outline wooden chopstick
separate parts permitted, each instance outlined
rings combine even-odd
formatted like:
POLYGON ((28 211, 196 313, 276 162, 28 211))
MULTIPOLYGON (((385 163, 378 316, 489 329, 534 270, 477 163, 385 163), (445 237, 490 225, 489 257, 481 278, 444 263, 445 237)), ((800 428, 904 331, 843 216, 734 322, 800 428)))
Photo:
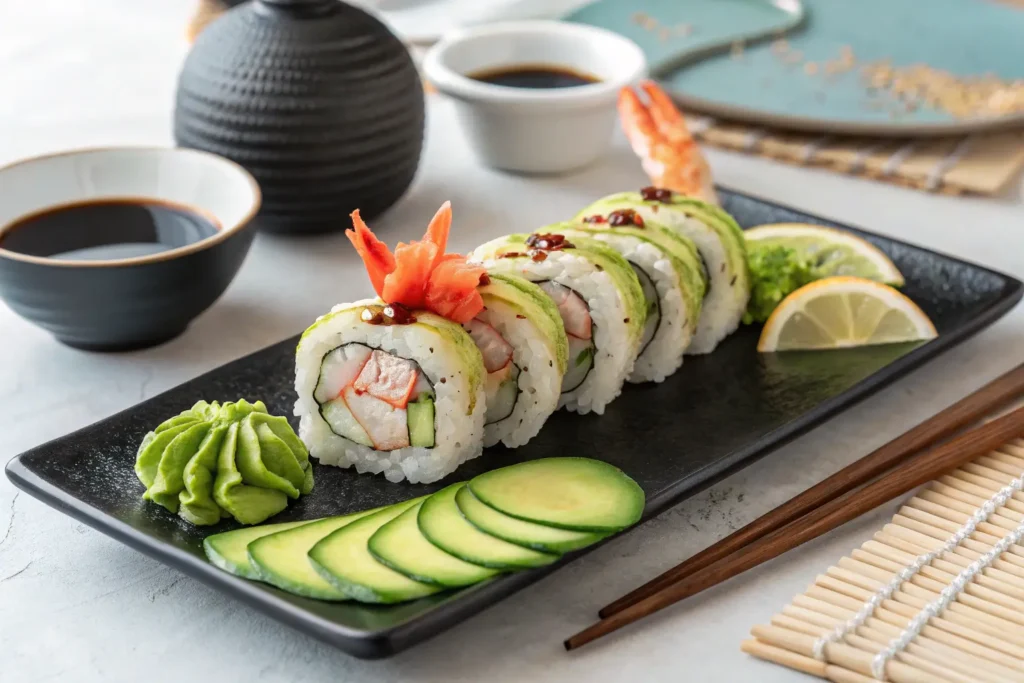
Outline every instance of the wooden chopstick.
POLYGON ((921 450, 953 435, 1024 392, 1024 363, 993 381, 893 440, 716 543, 601 609, 598 614, 602 618, 606 618, 644 599, 743 548, 759 538, 806 514, 832 499, 870 481, 921 450))
POLYGON ((909 458, 887 475, 830 501, 819 508, 763 537, 746 548, 744 552, 731 555, 611 616, 596 623, 565 641, 566 650, 575 649, 778 556, 843 524, 943 474, 952 470, 1024 433, 1024 406, 909 458))

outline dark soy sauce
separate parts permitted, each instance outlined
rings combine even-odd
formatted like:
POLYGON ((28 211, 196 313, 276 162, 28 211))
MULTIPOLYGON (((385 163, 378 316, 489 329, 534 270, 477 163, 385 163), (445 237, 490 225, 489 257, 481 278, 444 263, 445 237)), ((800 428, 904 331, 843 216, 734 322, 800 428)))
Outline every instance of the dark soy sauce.
POLYGON ((124 259, 146 256, 188 245, 216 234, 220 227, 210 218, 189 207, 156 200, 126 199, 102 199, 53 207, 19 219, 0 233, 0 248, 31 256, 80 261, 124 259))
POLYGON ((597 77, 560 66, 537 64, 530 64, 493 68, 469 74, 469 78, 482 82, 506 87, 536 89, 548 89, 576 87, 600 82, 597 77))

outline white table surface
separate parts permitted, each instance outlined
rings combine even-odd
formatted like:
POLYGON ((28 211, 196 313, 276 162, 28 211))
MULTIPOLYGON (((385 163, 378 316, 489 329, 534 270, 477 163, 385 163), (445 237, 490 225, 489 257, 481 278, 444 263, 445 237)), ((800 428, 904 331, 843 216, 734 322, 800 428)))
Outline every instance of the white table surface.
MULTIPOLYGON (((35 681, 414 681, 794 681, 811 679, 739 653, 738 644, 843 553, 867 539, 896 508, 887 506, 760 568, 584 650, 566 655, 560 641, 590 622, 598 607, 781 502, 1024 360, 1024 308, 1018 308, 996 325, 881 393, 721 483, 438 637, 390 660, 367 663, 337 652, 135 552, 19 492, 0 476, 0 679, 7 683, 35 681)), ((237 357, 292 335, 334 303, 368 293, 365 275, 343 236, 297 240, 260 236, 227 294, 177 339, 157 348, 128 354, 96 355, 65 348, 0 305, 0 464, 28 448, 80 428, 237 357)), ((189 7, 174 0, 0 0, 0 162, 66 147, 116 143, 168 143, 174 75, 186 48, 181 38, 189 7)), ((952 253, 1019 276, 1024 274, 1024 213, 1019 186, 1002 199, 948 198, 712 150, 709 156, 720 184, 952 253)), ((454 249, 464 249, 502 232, 538 226, 564 217, 600 194, 643 185, 644 177, 620 137, 605 162, 579 174, 544 180, 507 176, 480 168, 466 149, 447 104, 431 99, 427 151, 415 186, 403 201, 375 225, 389 241, 417 236, 442 200, 452 199, 455 213, 454 249)))

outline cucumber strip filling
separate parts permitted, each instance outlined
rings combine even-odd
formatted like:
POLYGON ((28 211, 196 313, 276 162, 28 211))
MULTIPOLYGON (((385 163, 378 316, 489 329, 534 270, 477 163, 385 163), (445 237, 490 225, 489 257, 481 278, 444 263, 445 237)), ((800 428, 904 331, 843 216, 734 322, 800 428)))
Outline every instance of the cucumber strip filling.
POLYGON ((661 318, 660 301, 656 287, 651 277, 637 264, 629 262, 638 278, 645 298, 647 315, 645 325, 641 339, 640 352, 637 354, 641 356, 655 336, 660 325, 661 318))
POLYGON ((586 379, 593 366, 595 347, 591 340, 581 340, 569 335, 569 366, 563 378, 561 392, 565 393, 577 389, 586 379))
POLYGON ((706 300, 711 291, 712 285, 712 280, 710 276, 710 272, 703 254, 698 249, 697 254, 702 270, 705 283, 705 292, 702 300, 706 300))
POLYGON ((536 282, 551 298, 556 305, 563 322, 568 339, 569 353, 568 369, 563 377, 561 393, 566 393, 577 389, 586 379, 592 367, 596 348, 593 339, 593 322, 585 299, 574 290, 562 284, 548 280, 536 282))
POLYGON ((488 374, 485 380, 485 391, 487 399, 486 424, 494 424, 510 417, 514 411, 520 391, 518 384, 520 369, 515 363, 510 362, 505 368, 488 374))
POLYGON ((493 326, 477 317, 463 325, 481 353, 487 373, 484 383, 487 409, 484 423, 491 424, 508 418, 514 410, 519 393, 518 380, 520 369, 512 360, 514 349, 493 326))

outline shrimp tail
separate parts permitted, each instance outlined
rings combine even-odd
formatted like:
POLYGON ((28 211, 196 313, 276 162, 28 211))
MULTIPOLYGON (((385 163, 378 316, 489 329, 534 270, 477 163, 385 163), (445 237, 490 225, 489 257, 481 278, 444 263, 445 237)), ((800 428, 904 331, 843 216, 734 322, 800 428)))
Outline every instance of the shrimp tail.
POLYGON ((383 296, 385 279, 396 267, 395 257, 384 243, 379 241, 362 219, 357 208, 351 215, 354 229, 347 230, 346 235, 355 248, 363 262, 366 269, 372 285, 378 296, 383 296))
POLYGON ((618 101, 618 111, 623 129, 636 155, 645 163, 650 156, 650 142, 654 136, 656 128, 653 119, 633 89, 629 87, 625 87, 620 90, 618 101))
POLYGON ((709 166, 689 130, 683 116, 667 93, 652 81, 642 81, 639 87, 649 102, 644 103, 634 90, 628 86, 619 93, 618 109, 623 129, 634 151, 641 161, 642 166, 654 185, 717 204, 717 199, 709 166))
POLYGON ((683 116, 666 92, 651 80, 641 82, 640 87, 651 102, 648 111, 655 127, 666 138, 678 144, 693 144, 693 139, 687 127, 683 116))

